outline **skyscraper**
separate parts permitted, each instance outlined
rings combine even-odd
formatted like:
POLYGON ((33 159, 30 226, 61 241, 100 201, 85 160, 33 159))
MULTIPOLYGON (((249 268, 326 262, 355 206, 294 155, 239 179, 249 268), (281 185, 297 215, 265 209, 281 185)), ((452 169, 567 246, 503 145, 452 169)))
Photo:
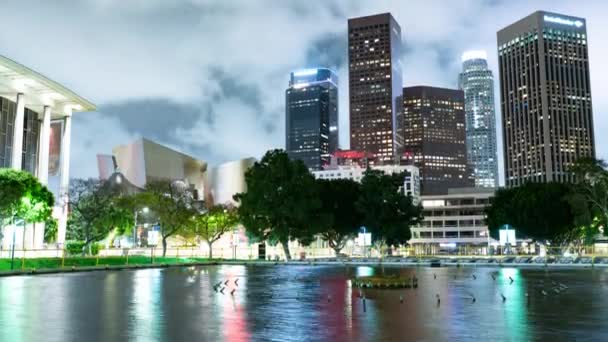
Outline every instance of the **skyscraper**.
POLYGON ((330 162, 330 156, 338 147, 338 100, 337 77, 335 73, 329 69, 323 68, 298 70, 290 74, 289 86, 286 91, 286 150, 290 158, 302 160, 310 170, 319 170, 330 162))
POLYGON ((465 119, 467 158, 472 171, 476 187, 487 187, 494 188, 498 186, 498 177, 494 96, 494 84, 492 71, 488 69, 486 51, 470 51, 464 53, 462 57, 462 71, 459 76, 459 88, 464 91, 465 105, 465 119))
POLYGON ((349 91, 350 113, 350 145, 351 149, 360 151, 371 152, 375 154, 380 163, 395 161, 396 153, 400 150, 402 143, 402 137, 398 134, 397 123, 397 116, 400 111, 400 103, 398 99, 402 91, 402 79, 401 64, 399 59, 401 48, 401 28, 390 13, 348 19, 349 49, 349 91))
POLYGON ((580 157, 595 157, 595 152, 586 27, 585 19, 541 11, 537 11, 497 32, 498 46, 505 167, 506 186, 517 186, 529 181, 540 182, 556 181, 561 182, 572 181, 572 176, 567 170, 580 157))
POLYGON ((403 102, 402 133, 405 138, 401 163, 417 165, 420 170, 422 195, 428 195, 447 194, 449 188, 472 187, 472 181, 467 163, 465 137, 464 94, 461 90, 421 86, 403 88, 403 102))

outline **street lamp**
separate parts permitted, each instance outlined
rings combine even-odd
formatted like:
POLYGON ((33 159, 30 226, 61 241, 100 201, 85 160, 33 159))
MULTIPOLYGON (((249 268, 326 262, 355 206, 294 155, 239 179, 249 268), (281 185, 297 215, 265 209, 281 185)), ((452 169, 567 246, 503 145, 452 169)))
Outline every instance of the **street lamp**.
MULTIPOLYGON (((148 207, 144 207, 140 209, 136 209, 134 215, 134 221, 133 238, 133 242, 134 246, 138 245, 137 236, 137 231, 138 215, 140 212, 145 215, 149 212, 149 208, 148 207)), ((141 244, 141 241, 139 241, 139 244, 141 244)))

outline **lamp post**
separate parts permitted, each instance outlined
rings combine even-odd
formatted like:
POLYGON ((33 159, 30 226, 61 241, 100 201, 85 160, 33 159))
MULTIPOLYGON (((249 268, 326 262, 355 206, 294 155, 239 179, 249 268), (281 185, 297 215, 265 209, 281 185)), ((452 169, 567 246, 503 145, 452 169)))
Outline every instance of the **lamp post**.
POLYGON ((16 233, 16 229, 14 217, 14 210, 11 216, 13 233, 12 242, 11 262, 11 270, 15 269, 14 268, 14 259, 15 253, 16 233))
MULTIPOLYGON (((133 242, 134 246, 138 246, 137 231, 138 216, 139 212, 140 212, 145 215, 146 214, 149 212, 149 208, 148 207, 144 207, 140 209, 136 209, 134 215, 134 221, 133 238, 133 242)), ((142 242, 140 241, 139 241, 140 243, 142 242)))

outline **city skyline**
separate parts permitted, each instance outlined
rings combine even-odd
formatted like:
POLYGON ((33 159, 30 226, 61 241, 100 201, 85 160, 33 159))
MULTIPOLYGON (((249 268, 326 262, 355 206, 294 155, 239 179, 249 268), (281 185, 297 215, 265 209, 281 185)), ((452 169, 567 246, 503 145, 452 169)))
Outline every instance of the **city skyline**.
MULTIPOLYGON (((591 2, 582 9, 572 2, 542 2, 511 5, 503 1, 453 3, 447 2, 400 4, 395 3, 331 2, 319 6, 321 17, 313 16, 309 5, 290 3, 276 7, 266 16, 258 18, 255 8, 260 6, 184 2, 170 5, 150 1, 124 10, 121 20, 114 20, 121 7, 119 2, 66 4, 61 2, 50 7, 39 1, 6 3, 7 9, 1 16, 8 23, 3 35, 3 54, 75 89, 99 105, 99 112, 80 116, 74 120, 75 129, 72 174, 76 177, 95 175, 95 154, 89 151, 109 152, 109 146, 127 142, 137 136, 145 136, 217 164, 223 161, 250 156, 258 157, 269 148, 282 146, 284 106, 283 93, 288 70, 309 66, 327 66, 337 70, 340 81, 340 127, 342 148, 347 148, 344 137, 348 137, 348 100, 346 62, 347 18, 390 11, 401 26, 405 48, 401 57, 404 86, 425 85, 455 87, 461 52, 471 49, 483 49, 488 51, 490 68, 497 75, 496 31, 540 9, 586 18, 588 27, 592 93, 601 93, 606 87, 598 75, 603 75, 601 37, 606 28, 599 15, 606 6, 600 2, 591 2), (239 17, 248 19, 252 35, 260 29, 271 36, 260 40, 267 48, 254 51, 247 35, 240 37, 221 32, 229 20, 239 17), (160 35, 132 24, 157 19, 162 12, 164 29, 160 35), (476 12, 483 14, 502 13, 499 17, 470 22, 476 12), (35 19, 37 25, 25 28, 9 24, 17 21, 24 22, 35 19), (185 25, 201 18, 210 19, 215 12, 217 19, 204 21, 212 25, 185 25), (479 31, 478 41, 463 40, 472 31, 479 31), (290 27, 292 43, 279 38, 290 27), (249 53, 237 54, 231 52, 238 45, 249 53), (75 19, 68 23, 58 19, 69 14, 75 19), (66 70, 68 65, 79 70, 74 76, 66 70), (56 40, 51 44, 43 39, 48 33, 56 40), (303 32, 304 25, 312 23, 318 26, 303 32), (44 50, 44 58, 38 58, 37 50, 44 50), (425 19, 425 14, 434 13, 433 20, 425 19), (267 32, 270 24, 278 33, 267 32), (277 48, 286 53, 276 55, 277 48), (57 49, 63 45, 73 49, 57 49), (303 48, 292 49, 296 43, 303 48), (10 39, 18 34, 22 39, 10 39)), ((597 95, 594 99, 595 129, 599 132, 604 126, 602 115, 608 105, 597 95)), ((597 136, 598 158, 607 155, 602 149, 602 136, 597 136)))

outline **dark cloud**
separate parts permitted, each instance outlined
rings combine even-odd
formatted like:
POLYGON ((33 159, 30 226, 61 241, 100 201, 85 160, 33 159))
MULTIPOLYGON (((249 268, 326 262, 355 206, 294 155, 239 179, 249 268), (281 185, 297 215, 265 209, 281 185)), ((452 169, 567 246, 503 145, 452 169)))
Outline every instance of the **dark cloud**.
POLYGON ((176 128, 189 128, 200 116, 200 110, 197 106, 186 104, 180 104, 168 99, 137 99, 120 103, 103 104, 98 107, 100 112, 117 119, 128 132, 133 134, 145 136, 150 139, 158 139, 167 142, 177 143, 179 138, 175 136, 174 132, 176 128))
POLYGON ((307 49, 305 58, 307 66, 316 67, 327 67, 337 71, 347 63, 348 43, 346 31, 339 33, 332 33, 313 41, 307 49))

